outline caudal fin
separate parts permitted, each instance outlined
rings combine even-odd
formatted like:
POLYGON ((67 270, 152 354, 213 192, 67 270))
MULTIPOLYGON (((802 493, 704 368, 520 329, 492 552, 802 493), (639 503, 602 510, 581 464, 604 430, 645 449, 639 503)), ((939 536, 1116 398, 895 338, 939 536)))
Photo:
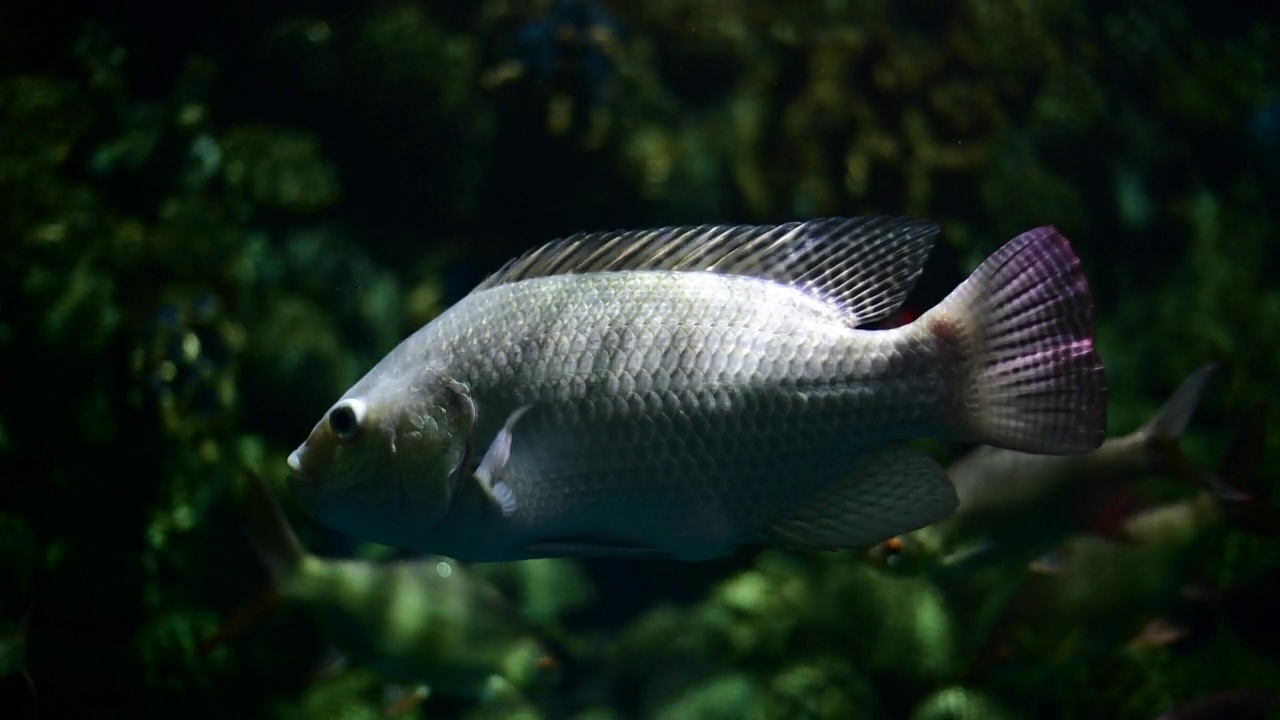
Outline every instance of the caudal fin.
POLYGON ((1097 448, 1105 438, 1107 418, 1107 383, 1103 366, 1094 346, 1094 315, 1088 282, 1067 239, 1052 227, 1041 227, 1024 233, 1009 241, 980 265, 971 276, 918 321, 946 346, 954 348, 959 365, 967 371, 957 384, 958 395, 949 403, 951 428, 966 439, 1015 450, 1043 454, 1078 454, 1097 448))

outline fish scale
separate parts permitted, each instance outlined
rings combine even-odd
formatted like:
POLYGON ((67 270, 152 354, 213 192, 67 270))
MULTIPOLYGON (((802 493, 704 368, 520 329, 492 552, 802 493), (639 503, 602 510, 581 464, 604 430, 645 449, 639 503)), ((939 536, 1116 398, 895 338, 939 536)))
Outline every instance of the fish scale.
MULTIPOLYGON (((684 535, 716 536, 709 553, 752 538, 767 519, 796 508, 833 479, 848 475, 862 450, 936 426, 943 388, 929 356, 931 345, 909 340, 915 329, 874 332, 853 330, 827 305, 777 284, 752 278, 654 271, 639 279, 631 275, 552 276, 504 286, 462 301, 458 318, 484 318, 485 335, 469 334, 464 323, 442 323, 421 338, 422 347, 450 346, 461 361, 445 371, 468 385, 478 410, 477 435, 494 435, 512 412, 528 402, 535 408, 517 422, 506 483, 520 503, 510 520, 526 528, 531 540, 547 525, 569 536, 631 540, 660 530, 677 542, 684 535), (668 384, 655 385, 645 363, 655 349, 677 350, 680 362, 667 366, 668 384), (568 520, 560 509, 588 500, 599 512, 568 520), (488 352, 488 345, 521 347, 519 354, 488 352), (507 389, 514 374, 525 391, 513 396, 507 389), (531 313, 511 313, 511 308, 537 308, 531 313)), ((464 551, 442 544, 444 555, 464 551)))
POLYGON ((945 517, 956 505, 955 491, 936 462, 896 441, 931 435, 983 440, 1031 451, 1069 453, 1096 447, 1105 428, 1105 377, 1092 345, 1092 310, 1080 266, 1064 237, 1045 227, 1008 242, 942 303, 910 325, 881 332, 857 329, 896 310, 918 276, 937 227, 914 219, 820 219, 777 226, 703 226, 571 236, 515 260, 395 349, 342 397, 290 459, 298 501, 319 521, 367 539, 479 562, 562 556, 665 557, 696 561, 724 555, 743 544, 767 542, 810 548, 863 547, 945 517))

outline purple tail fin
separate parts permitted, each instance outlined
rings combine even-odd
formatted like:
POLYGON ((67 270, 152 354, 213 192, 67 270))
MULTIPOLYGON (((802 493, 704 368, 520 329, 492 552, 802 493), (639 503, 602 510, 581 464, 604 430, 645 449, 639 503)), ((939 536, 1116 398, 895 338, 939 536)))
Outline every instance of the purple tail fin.
POLYGON ((950 405, 950 425, 957 434, 973 441, 1025 452, 1048 454, 1076 454, 1094 449, 1104 441, 1107 418, 1107 382, 1101 361, 1095 350, 1093 307, 1087 280, 1067 239, 1051 226, 1027 231, 1005 244, 978 267, 969 278, 919 321, 942 342, 953 346, 958 360, 967 370, 950 405))

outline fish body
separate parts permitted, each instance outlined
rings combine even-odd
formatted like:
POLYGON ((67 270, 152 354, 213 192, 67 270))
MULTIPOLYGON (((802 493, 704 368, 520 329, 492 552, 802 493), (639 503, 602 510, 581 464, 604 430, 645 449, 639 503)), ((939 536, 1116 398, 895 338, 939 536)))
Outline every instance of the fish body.
POLYGON ((478 437, 496 437, 508 417, 529 406, 512 428, 512 453, 501 480, 518 501, 510 514, 493 513, 480 493, 447 515, 428 540, 435 552, 482 560, 520 559, 521 549, 549 537, 615 541, 638 548, 668 546, 674 554, 720 556, 787 510, 798 509, 834 475, 850 475, 863 452, 916 433, 928 433, 941 424, 934 410, 945 399, 940 375, 927 371, 928 353, 888 336, 861 338, 843 326, 828 306, 778 284, 752 278, 655 271, 538 278, 463 299, 458 311, 424 332, 421 343, 455 348, 450 376, 465 377, 476 405, 492 410, 475 426, 478 437), (898 411, 875 398, 895 394, 926 399, 898 411), (843 362, 849 381, 833 380, 843 362), (742 327, 738 337, 725 336, 726 327, 742 327), (530 307, 528 313, 511 314, 512 307, 530 307), (487 333, 470 332, 477 320, 487 333))
POLYGON ((1136 481, 1158 473, 1193 486, 1200 484, 1200 473, 1192 467, 1180 450, 1179 440, 1190 421, 1215 366, 1207 363, 1191 373, 1145 425, 1127 434, 1109 438, 1098 448, 1087 453, 1063 456, 1036 454, 982 445, 948 466, 947 473, 956 489, 959 507, 945 520, 871 549, 871 562, 896 572, 941 575, 969 572, 990 565, 1030 563, 1077 533, 1088 532, 1113 541, 1128 541, 1125 519, 1139 508, 1130 502, 1136 481))
POLYGON ((1005 245, 949 297, 912 325, 883 332, 857 329, 894 311, 915 282, 937 229, 931 223, 864 217, 760 227, 707 226, 573 236, 518 259, 397 347, 341 398, 291 457, 292 487, 302 506, 320 522, 365 539, 478 562, 573 556, 660 557, 697 561, 721 556, 746 543, 771 543, 810 548, 862 547, 946 517, 956 505, 955 492, 936 462, 896 441, 933 434, 978 439, 1037 452, 1080 453, 1100 444, 1105 425, 1105 377, 1092 344, 1092 314, 1086 282, 1067 241, 1050 227, 1031 231, 1005 245))

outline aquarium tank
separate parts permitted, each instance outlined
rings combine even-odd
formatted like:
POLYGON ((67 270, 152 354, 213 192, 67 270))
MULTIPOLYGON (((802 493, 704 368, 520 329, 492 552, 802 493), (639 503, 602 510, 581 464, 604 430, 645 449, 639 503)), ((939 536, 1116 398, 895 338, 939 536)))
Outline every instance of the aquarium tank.
POLYGON ((49 2, 0 4, 0 718, 175 717, 200 719, 931 720, 1280 718, 1280 408, 1280 22, 1267 6, 1156 0, 426 0, 144 3, 49 2))

